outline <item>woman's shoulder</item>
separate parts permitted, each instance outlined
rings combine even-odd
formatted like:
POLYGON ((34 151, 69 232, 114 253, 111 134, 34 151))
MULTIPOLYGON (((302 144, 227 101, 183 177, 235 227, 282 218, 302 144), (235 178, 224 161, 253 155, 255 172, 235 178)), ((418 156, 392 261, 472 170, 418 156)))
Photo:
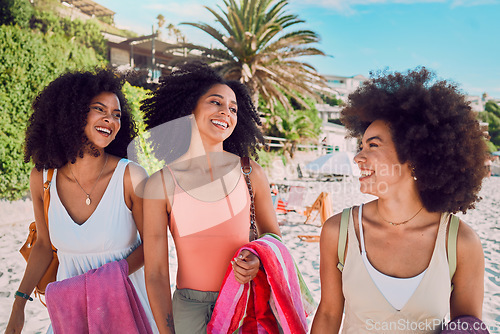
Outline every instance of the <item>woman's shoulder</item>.
POLYGON ((482 246, 481 241, 478 235, 472 227, 464 221, 460 219, 458 231, 457 242, 457 247, 464 250, 471 249, 469 250, 480 249, 482 250, 482 246))
POLYGON ((165 193, 172 193, 175 186, 175 182, 173 176, 167 166, 157 171, 151 175, 148 179, 146 183, 145 190, 145 199, 165 199, 165 193))
MULTIPOLYGON (((324 234, 328 236, 329 237, 333 237, 337 239, 340 232, 340 228, 342 220, 343 212, 345 211, 341 211, 327 219, 323 225, 322 230, 322 234, 324 234)), ((350 210, 354 208, 352 208, 347 208, 347 210, 350 210)))
POLYGON ((265 177, 267 181, 267 177, 264 169, 259 163, 252 159, 250 159, 250 166, 252 170, 250 175, 254 174, 256 176, 262 178, 260 177, 265 177))

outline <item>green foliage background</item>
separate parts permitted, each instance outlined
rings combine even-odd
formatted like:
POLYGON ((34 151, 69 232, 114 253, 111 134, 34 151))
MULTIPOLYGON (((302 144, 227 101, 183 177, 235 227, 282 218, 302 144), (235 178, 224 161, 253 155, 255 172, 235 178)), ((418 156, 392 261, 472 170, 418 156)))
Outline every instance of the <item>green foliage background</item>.
POLYGON ((500 106, 492 101, 488 101, 485 105, 485 112, 480 112, 478 117, 483 121, 489 123, 488 130, 489 134, 491 138, 490 139, 490 143, 488 143, 488 147, 491 153, 499 149, 500 149, 500 106))
POLYGON ((92 49, 69 37, 64 34, 56 33, 45 34, 16 26, 1 25, 0 30, 0 198, 11 200, 18 199, 28 194, 29 188, 29 173, 33 164, 25 164, 23 147, 25 130, 31 111, 31 103, 38 93, 51 81, 64 72, 73 69, 88 69, 104 63, 104 59, 92 49))
POLYGON ((28 26, 33 13, 33 7, 28 0, 0 0, 0 25, 17 25, 22 27, 26 27, 28 26))
POLYGON ((102 34, 100 25, 94 20, 89 20, 84 22, 78 19, 72 20, 68 18, 58 16, 51 12, 36 10, 30 22, 31 29, 46 34, 50 35, 54 34, 58 35, 65 36, 74 43, 77 43, 93 49, 102 59, 106 59, 108 47, 102 34))
POLYGON ((139 131, 139 135, 134 140, 131 144, 133 147, 129 147, 129 153, 132 148, 138 157, 138 163, 145 168, 149 175, 150 175, 162 168, 165 165, 163 161, 158 161, 154 155, 153 150, 149 142, 149 133, 145 131, 146 126, 143 119, 143 115, 140 109, 140 102, 145 99, 150 91, 144 88, 132 86, 128 82, 124 85, 123 90, 124 94, 131 108, 131 112, 139 131))

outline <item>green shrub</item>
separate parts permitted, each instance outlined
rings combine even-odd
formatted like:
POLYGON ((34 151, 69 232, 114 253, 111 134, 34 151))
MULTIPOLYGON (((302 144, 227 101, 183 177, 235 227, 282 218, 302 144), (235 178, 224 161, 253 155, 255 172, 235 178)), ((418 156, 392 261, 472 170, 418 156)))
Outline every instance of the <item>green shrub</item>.
POLYGON ((18 25, 22 27, 28 27, 31 18, 33 13, 33 7, 28 0, 2 0, 0 3, 0 25, 18 25))
POLYGON ((107 44, 101 32, 101 29, 99 24, 93 20, 91 20, 84 22, 78 19, 72 20, 66 17, 60 17, 53 13, 48 11, 44 11, 36 10, 31 21, 31 28, 34 30, 38 30, 45 34, 51 33, 63 35, 76 42, 91 48, 104 59, 107 55, 107 44))
POLYGON ((132 116, 136 123, 139 131, 138 137, 134 139, 133 143, 135 152, 137 152, 137 162, 146 169, 149 175, 161 169, 164 165, 164 161, 158 161, 152 152, 152 148, 148 140, 149 138, 149 134, 145 129, 146 126, 143 120, 143 114, 140 110, 140 102, 146 98, 149 90, 139 87, 132 86, 128 83, 125 83, 123 90, 131 109, 132 116))
POLYGON ((5 26, 0 26, 0 81, 0 198, 11 200, 19 199, 27 194, 29 189, 29 173, 33 164, 24 164, 24 137, 28 119, 32 112, 31 105, 34 98, 47 84, 66 71, 73 69, 89 69, 99 64, 103 64, 102 58, 91 49, 84 46, 77 42, 59 34, 47 34, 35 33, 29 30, 24 30, 17 26, 5 26))

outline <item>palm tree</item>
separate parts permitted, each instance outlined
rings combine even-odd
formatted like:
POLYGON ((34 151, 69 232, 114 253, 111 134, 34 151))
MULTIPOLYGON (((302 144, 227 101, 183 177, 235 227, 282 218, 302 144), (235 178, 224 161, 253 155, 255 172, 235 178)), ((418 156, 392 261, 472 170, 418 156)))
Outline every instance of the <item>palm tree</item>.
POLYGON ((321 131, 321 127, 322 121, 315 113, 312 108, 308 110, 295 109, 293 113, 288 112, 281 104, 278 104, 271 115, 268 115, 268 135, 288 139, 284 144, 283 151, 288 153, 291 159, 293 159, 298 144, 306 142, 315 142, 321 131))
POLYGON ((190 25, 200 29, 210 35, 222 45, 224 49, 214 49, 192 44, 178 44, 175 48, 186 48, 198 51, 197 55, 189 57, 205 61, 216 67, 225 78, 233 80, 238 80, 247 85, 252 95, 255 105, 257 105, 259 94, 266 102, 271 109, 280 101, 289 111, 291 108, 287 95, 293 97, 301 104, 309 108, 299 95, 311 97, 318 101, 317 90, 326 87, 325 79, 315 71, 314 67, 296 59, 301 56, 326 55, 321 51, 309 45, 319 42, 319 37, 315 32, 308 30, 301 30, 289 31, 291 27, 304 22, 295 15, 287 14, 284 10, 289 1, 283 0, 223 0, 225 10, 218 6, 222 14, 206 6, 204 7, 211 12, 222 26, 225 31, 220 31, 207 23, 194 23, 186 22, 181 24, 190 25))

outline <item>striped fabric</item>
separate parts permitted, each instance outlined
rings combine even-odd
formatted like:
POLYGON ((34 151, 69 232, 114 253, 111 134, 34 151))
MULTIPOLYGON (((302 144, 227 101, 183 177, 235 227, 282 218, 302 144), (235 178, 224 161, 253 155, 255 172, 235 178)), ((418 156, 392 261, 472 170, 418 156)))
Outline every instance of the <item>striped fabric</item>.
POLYGON ((296 334, 307 333, 308 328, 306 317, 314 310, 315 306, 310 293, 294 263, 292 256, 287 249, 277 238, 269 234, 246 245, 236 252, 236 257, 243 248, 251 251, 259 257, 263 268, 251 282, 243 285, 237 282, 231 266, 228 267, 212 317, 206 333, 279 333, 278 325, 284 333, 291 333, 296 334))

